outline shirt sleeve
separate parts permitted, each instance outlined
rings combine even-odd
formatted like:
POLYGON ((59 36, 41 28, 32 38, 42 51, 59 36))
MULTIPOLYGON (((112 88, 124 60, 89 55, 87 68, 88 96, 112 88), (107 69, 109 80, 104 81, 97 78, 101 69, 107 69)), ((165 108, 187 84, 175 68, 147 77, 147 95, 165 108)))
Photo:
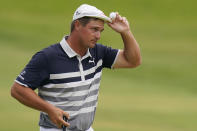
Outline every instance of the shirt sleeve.
POLYGON ((113 68, 113 66, 116 60, 119 50, 118 49, 114 49, 110 47, 109 47, 99 44, 98 46, 100 47, 98 47, 100 51, 98 51, 102 54, 100 54, 102 57, 103 63, 103 67, 106 68, 113 68))
POLYGON ((29 62, 23 70, 18 76, 15 81, 16 82, 22 85, 30 88, 34 90, 39 87, 43 85, 47 80, 49 78, 49 74, 47 70, 47 59, 43 51, 40 52, 36 53, 29 62))

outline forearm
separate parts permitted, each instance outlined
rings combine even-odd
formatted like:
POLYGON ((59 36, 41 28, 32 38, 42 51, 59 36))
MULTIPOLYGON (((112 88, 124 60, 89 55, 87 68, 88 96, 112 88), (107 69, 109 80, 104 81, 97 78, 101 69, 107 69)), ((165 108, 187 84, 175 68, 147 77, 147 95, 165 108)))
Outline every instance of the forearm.
POLYGON ((11 95, 20 102, 25 105, 32 108, 40 111, 45 112, 49 115, 49 117, 54 124, 57 124, 55 125, 59 128, 63 127, 61 126, 63 125, 67 126, 71 125, 69 123, 64 121, 63 118, 63 116, 67 116, 65 117, 69 118, 69 114, 58 108, 47 102, 42 99, 31 89, 27 87, 22 86, 19 84, 15 82, 13 86, 12 87, 11 91, 11 95))
POLYGON ((47 113, 52 107, 53 109, 53 105, 49 104, 51 103, 48 103, 39 97, 32 89, 25 87, 22 86, 15 82, 13 86, 12 87, 11 91, 11 95, 21 103, 27 106, 37 110, 42 111, 47 113))
POLYGON ((139 65, 141 64, 141 60, 140 49, 138 44, 133 35, 131 31, 129 31, 131 30, 120 33, 124 44, 123 54, 125 58, 126 61, 134 67, 139 65))

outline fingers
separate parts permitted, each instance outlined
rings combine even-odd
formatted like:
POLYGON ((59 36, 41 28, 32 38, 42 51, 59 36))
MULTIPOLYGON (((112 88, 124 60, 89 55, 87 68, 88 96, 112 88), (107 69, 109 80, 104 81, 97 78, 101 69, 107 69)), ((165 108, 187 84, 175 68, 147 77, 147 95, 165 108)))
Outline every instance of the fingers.
POLYGON ((118 12, 114 12, 116 13, 116 17, 114 19, 110 19, 113 21, 110 23, 109 24, 113 23, 112 24, 116 21, 117 17, 119 14, 118 12))
POLYGON ((108 23, 109 25, 117 22, 126 22, 127 21, 126 17, 122 17, 118 12, 114 12, 116 13, 116 16, 114 20, 113 18, 111 23, 108 23))
POLYGON ((67 122, 66 122, 62 119, 60 119, 61 127, 59 128, 62 128, 62 124, 63 125, 67 127, 71 125, 67 122))
POLYGON ((68 120, 70 118, 68 113, 63 111, 62 114, 61 118, 59 119, 59 123, 61 124, 57 125, 60 127, 58 128, 62 128, 63 125, 67 127, 71 125, 63 119, 63 115, 64 117, 65 115, 68 120))
POLYGON ((113 20, 112 18, 112 22, 107 24, 109 25, 108 26, 110 27, 115 31, 119 33, 128 32, 130 30, 129 23, 126 18, 127 17, 123 17, 117 12, 116 11, 116 16, 113 20))
POLYGON ((66 116, 68 120, 70 117, 68 113, 63 111, 63 116, 66 116))
POLYGON ((63 120, 63 116, 62 118, 60 118, 54 123, 56 124, 58 128, 62 128, 63 125, 67 127, 71 125, 67 122, 63 120))
POLYGON ((52 111, 51 109, 49 113, 48 111, 48 114, 51 120, 58 128, 62 128, 62 125, 66 126, 70 126, 70 124, 69 123, 64 121, 63 119, 63 115, 64 117, 65 115, 68 120, 70 118, 68 113, 63 111, 62 109, 54 107, 52 111))
POLYGON ((59 128, 63 127, 62 126, 62 122, 59 121, 61 120, 57 120, 52 122, 59 128))
POLYGON ((116 18, 115 20, 118 21, 122 21, 123 19, 119 14, 117 11, 116 18))
POLYGON ((62 123, 56 123, 56 125, 58 128, 62 128, 62 123))

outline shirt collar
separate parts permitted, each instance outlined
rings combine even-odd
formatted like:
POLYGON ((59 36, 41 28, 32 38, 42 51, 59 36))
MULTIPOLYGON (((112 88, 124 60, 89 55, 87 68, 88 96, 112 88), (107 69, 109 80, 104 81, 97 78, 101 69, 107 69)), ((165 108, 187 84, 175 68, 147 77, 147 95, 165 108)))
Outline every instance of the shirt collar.
MULTIPOLYGON (((65 38, 64 36, 60 43, 61 46, 66 54, 71 58, 77 56, 81 56, 77 54, 69 45, 66 40, 68 37, 69 36, 65 36, 65 38)), ((90 53, 89 48, 86 53, 82 58, 83 59, 87 58, 88 57, 92 57, 90 53)))

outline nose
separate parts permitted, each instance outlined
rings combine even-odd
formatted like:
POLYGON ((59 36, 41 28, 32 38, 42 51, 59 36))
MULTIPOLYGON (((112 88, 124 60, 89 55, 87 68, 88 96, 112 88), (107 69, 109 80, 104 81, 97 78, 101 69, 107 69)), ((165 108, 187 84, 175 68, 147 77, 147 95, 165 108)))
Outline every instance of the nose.
POLYGON ((101 33, 102 32, 98 31, 96 32, 95 33, 96 39, 99 40, 100 39, 101 33))

